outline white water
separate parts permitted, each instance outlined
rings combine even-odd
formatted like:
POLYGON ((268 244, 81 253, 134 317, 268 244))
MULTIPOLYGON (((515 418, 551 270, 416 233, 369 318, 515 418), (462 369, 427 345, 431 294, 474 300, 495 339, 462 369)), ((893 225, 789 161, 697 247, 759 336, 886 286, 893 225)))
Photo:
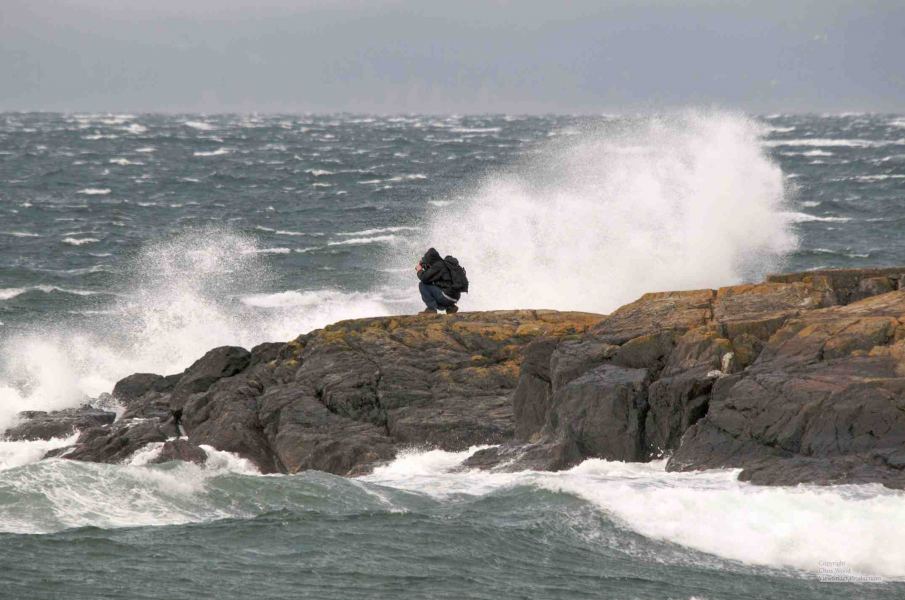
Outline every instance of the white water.
MULTIPOLYGON (((160 448, 152 446, 136 454, 128 465, 111 465, 52 459, 25 467, 11 463, 0 466, 0 496, 29 498, 28 502, 0 503, 0 531, 19 533, 48 533, 81 526, 108 528, 139 526, 157 526, 206 521, 231 517, 250 517, 255 515, 254 504, 249 502, 225 503, 207 492, 223 475, 260 476, 248 462, 229 453, 203 447, 208 455, 208 462, 203 466, 186 463, 150 467, 145 465, 160 448)), ((44 443, 48 448, 65 446, 68 440, 55 440, 51 442, 0 442, 0 460, 6 459, 6 446, 19 446, 17 454, 22 455, 28 447, 44 443)))
MULTIPOLYGON (((214 346, 239 345, 248 348, 266 341, 290 340, 302 333, 342 319, 387 314, 389 308, 371 293, 345 294, 335 290, 291 291, 274 294, 250 294, 236 298, 236 291, 266 287, 272 275, 253 238, 222 229, 190 230, 177 237, 148 246, 131 266, 123 293, 112 301, 108 311, 100 311, 88 325, 78 327, 54 326, 32 327, 27 333, 4 338, 0 347, 0 432, 15 422, 17 413, 24 410, 53 410, 77 405, 110 390, 118 379, 135 372, 178 373, 214 346)), ((7 289, 1 295, 11 298, 27 290, 7 289)))
MULTIPOLYGON (((789 226, 801 216, 788 211, 781 172, 763 153, 758 125, 738 116, 701 114, 646 121, 629 130, 586 132, 550 146, 537 161, 479 183, 462 199, 434 199, 424 236, 403 226, 335 234, 345 244, 391 242, 385 272, 405 274, 405 281, 389 284, 391 294, 410 292, 412 263, 429 244, 459 257, 469 270, 473 291, 463 302, 465 309, 531 307, 609 311, 647 291, 720 286, 773 269, 796 243, 789 226)), ((253 239, 223 230, 196 231, 149 246, 135 262, 123 296, 113 301, 110 312, 81 329, 46 327, 4 341, 0 354, 0 430, 11 424, 19 410, 63 408, 110 390, 117 379, 134 372, 177 373, 214 346, 291 339, 300 333, 341 319, 386 314, 391 309, 379 294, 365 291, 351 295, 334 290, 292 290, 263 294, 270 277, 265 257, 253 239)), ((823 560, 842 560, 855 570, 905 578, 905 550, 901 551, 905 506, 902 494, 875 488, 757 488, 736 482, 734 473, 667 474, 660 464, 642 465, 589 461, 565 474, 453 472, 469 453, 432 452, 407 454, 363 480, 444 498, 460 493, 478 495, 520 484, 579 495, 631 530, 730 559, 813 570, 823 560)), ((210 478, 217 473, 243 473, 244 466, 209 449, 213 464, 206 469, 187 464, 169 470, 141 465, 157 450, 150 447, 126 466, 88 465, 53 460, 19 469, 65 441, 0 444, 0 461, 10 469, 0 482, 11 489, 34 493, 50 502, 28 511, 0 515, 4 530, 35 532, 78 526, 156 525, 242 515, 199 501, 210 478)))
MULTIPOLYGON (((647 291, 718 286, 757 276, 776 266, 797 241, 789 229, 794 221, 821 218, 792 212, 785 206, 782 172, 765 156, 760 137, 767 130, 743 117, 717 113, 651 119, 618 129, 586 131, 551 144, 533 161, 477 184, 470 193, 452 200, 431 199, 427 225, 418 229, 409 224, 336 233, 329 245, 373 245, 375 253, 385 252, 386 283, 378 289, 350 294, 331 289, 254 293, 269 286, 268 255, 288 252, 288 247, 258 247, 255 239, 222 229, 188 230, 178 237, 151 244, 128 267, 129 279, 116 291, 122 293, 83 327, 44 326, 2 341, 0 349, 0 431, 9 425, 20 410, 62 408, 109 391, 117 380, 134 372, 178 373, 212 347, 228 344, 250 347, 264 341, 286 340, 337 320, 418 310, 411 267, 429 244, 459 257, 468 270, 473 290, 461 302, 463 309, 552 308, 607 312, 647 291)), ((0 297, 10 298, 25 290, 3 289, 0 297)))
MULTIPOLYGON (((796 247, 781 171, 767 156, 759 138, 766 130, 745 118, 730 114, 692 114, 646 120, 624 129, 588 132, 572 137, 511 172, 484 181, 464 202, 453 202, 435 212, 417 246, 456 255, 467 268, 472 290, 461 305, 467 309, 546 308, 607 312, 650 291, 715 287, 758 277, 780 265, 783 255, 796 247)), ((397 253, 396 267, 411 266, 411 245, 397 253)))
POLYGON ((461 453, 411 451, 403 454, 393 462, 360 480, 448 500, 460 494, 479 496, 515 486, 529 486, 577 496, 593 504, 621 526, 652 539, 663 540, 728 559, 756 565, 794 568, 818 573, 822 562, 841 561, 856 573, 895 579, 905 579, 905 493, 876 486, 798 487, 759 487, 737 481, 737 471, 731 470, 688 473, 666 473, 664 461, 649 463, 625 463, 591 459, 568 471, 557 473, 538 472, 500 473, 456 469, 477 447, 461 453))

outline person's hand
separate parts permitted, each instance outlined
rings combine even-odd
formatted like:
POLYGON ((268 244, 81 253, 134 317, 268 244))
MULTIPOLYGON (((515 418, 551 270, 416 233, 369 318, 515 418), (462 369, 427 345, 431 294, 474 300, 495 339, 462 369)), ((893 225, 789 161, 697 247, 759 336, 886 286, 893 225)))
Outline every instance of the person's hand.
POLYGON ((423 266, 421 262, 419 262, 416 267, 416 272, 420 273, 423 269, 423 266))

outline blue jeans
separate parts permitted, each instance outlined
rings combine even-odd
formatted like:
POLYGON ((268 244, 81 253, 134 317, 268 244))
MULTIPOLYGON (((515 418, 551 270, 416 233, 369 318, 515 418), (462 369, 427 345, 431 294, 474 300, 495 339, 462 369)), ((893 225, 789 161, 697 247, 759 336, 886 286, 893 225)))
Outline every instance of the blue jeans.
POLYGON ((426 284, 419 281, 419 289, 422 298, 428 309, 438 310, 439 309, 445 309, 456 304, 455 302, 447 298, 439 287, 431 284, 426 284))

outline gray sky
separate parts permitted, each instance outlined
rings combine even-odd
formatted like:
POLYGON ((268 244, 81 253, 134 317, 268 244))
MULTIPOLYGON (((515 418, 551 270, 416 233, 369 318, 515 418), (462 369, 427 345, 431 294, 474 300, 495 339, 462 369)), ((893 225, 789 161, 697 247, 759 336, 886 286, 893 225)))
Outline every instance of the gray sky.
POLYGON ((161 111, 275 111, 587 113, 631 112, 696 105, 718 106, 764 113, 780 111, 815 112, 866 111, 905 112, 905 0, 686 0, 537 1, 405 0, 0 0, 0 110, 161 111))

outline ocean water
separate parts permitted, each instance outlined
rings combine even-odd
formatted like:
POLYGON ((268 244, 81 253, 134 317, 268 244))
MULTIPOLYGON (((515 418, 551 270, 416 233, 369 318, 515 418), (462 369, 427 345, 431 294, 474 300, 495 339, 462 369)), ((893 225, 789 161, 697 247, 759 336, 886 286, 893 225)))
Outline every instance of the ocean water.
MULTIPOLYGON (((555 116, 151 115, 0 113, 0 430, 14 424, 19 410, 71 407, 111 389, 116 380, 135 371, 176 373, 213 346, 281 340, 343 318, 418 311, 412 269, 428 244, 461 258, 473 283, 462 309, 549 308, 607 312, 647 291, 717 286, 754 280, 771 271, 905 264, 905 117, 892 115, 758 116, 704 111, 632 118, 555 116)), ((903 597, 905 587, 905 494, 874 486, 759 488, 737 482, 735 471, 665 474, 662 463, 628 464, 591 460, 565 473, 489 474, 458 469, 468 454, 413 449, 366 478, 344 479, 321 473, 263 477, 238 457, 211 450, 209 465, 148 465, 153 447, 120 466, 37 460, 68 440, 0 443, 0 598, 301 598, 798 598, 903 597)))

